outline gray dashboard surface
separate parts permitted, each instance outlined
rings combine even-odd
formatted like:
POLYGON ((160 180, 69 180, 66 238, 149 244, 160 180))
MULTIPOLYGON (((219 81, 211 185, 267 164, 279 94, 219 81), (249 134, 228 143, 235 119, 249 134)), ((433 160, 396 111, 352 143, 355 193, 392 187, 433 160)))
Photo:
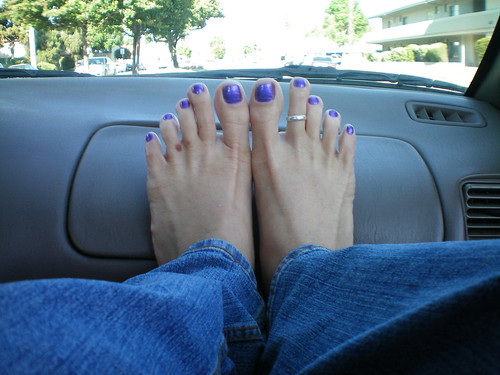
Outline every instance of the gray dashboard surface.
MULTIPOLYGON (((142 153, 144 135, 154 127, 162 114, 173 110, 177 101, 185 96, 188 85, 196 81, 180 78, 126 77, 79 78, 12 79, 0 81, 0 194, 2 201, 0 215, 0 281, 50 277, 79 277, 121 280, 155 267, 149 240, 147 204, 145 193, 145 164, 142 153)), ((357 180, 357 196, 355 204, 356 243, 417 242, 464 239, 461 184, 464 179, 498 177, 500 173, 498 151, 500 147, 500 112, 488 104, 465 97, 445 94, 391 89, 314 85, 311 92, 322 97, 326 108, 333 108, 342 113, 344 121, 355 125, 359 140, 356 162, 357 180), (405 107, 409 101, 460 107, 476 111, 484 119, 485 127, 452 126, 424 123, 412 120, 405 107)), ((213 92, 221 80, 206 80, 207 87, 213 92)), ((246 92, 250 93, 252 82, 243 81, 246 92)), ((280 125, 285 126, 284 113, 280 125)))

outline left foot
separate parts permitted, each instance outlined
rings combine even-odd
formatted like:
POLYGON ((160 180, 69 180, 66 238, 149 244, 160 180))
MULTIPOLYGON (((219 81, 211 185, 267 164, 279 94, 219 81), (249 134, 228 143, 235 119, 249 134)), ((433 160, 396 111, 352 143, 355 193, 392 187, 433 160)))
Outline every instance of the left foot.
POLYGON ((216 112, 223 128, 223 136, 217 135, 211 100, 207 87, 202 84, 192 85, 188 91, 188 98, 179 101, 176 108, 179 121, 171 114, 165 115, 160 121, 160 129, 167 148, 165 156, 159 141, 154 133, 149 133, 146 139, 146 153, 148 168, 148 180, 147 187, 151 213, 151 227, 155 254, 160 265, 176 258, 188 247, 198 241, 209 238, 218 238, 227 241, 238 248, 253 267, 254 263, 252 226, 251 191, 251 159, 248 138, 249 113, 244 91, 238 83, 232 81, 223 83, 216 91, 214 101, 216 112), (182 141, 178 137, 179 129, 182 134, 182 141))

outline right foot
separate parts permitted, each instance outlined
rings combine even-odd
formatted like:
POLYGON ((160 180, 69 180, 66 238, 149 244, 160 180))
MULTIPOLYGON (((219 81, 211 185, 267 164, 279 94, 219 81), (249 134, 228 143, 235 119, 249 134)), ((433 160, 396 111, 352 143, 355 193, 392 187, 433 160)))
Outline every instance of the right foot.
POLYGON ((226 240, 239 249, 253 267, 254 262, 252 224, 251 193, 251 160, 248 139, 248 127, 249 121, 248 108, 243 89, 235 82, 227 82, 219 86, 215 94, 214 104, 223 129, 223 136, 217 135, 208 87, 202 84, 193 84, 188 92, 188 98, 180 101, 177 106, 179 121, 171 114, 165 115, 160 121, 160 129, 167 148, 165 156, 154 132, 147 135, 146 150, 148 169, 148 181, 147 186, 151 215, 151 226, 154 251, 160 265, 176 258, 189 246, 198 241, 208 238, 216 238, 226 240), (179 141, 179 129, 183 140, 179 141))
POLYGON ((323 137, 320 132, 323 103, 319 97, 309 96, 310 86, 307 80, 296 77, 290 84, 290 99, 288 115, 307 115, 307 120, 288 122, 286 132, 278 133, 277 128, 283 106, 283 94, 278 83, 270 78, 257 81, 250 99, 250 119, 253 137, 252 160, 252 171, 255 187, 260 236, 260 252, 263 282, 268 286, 279 263, 292 250, 303 245, 316 244, 334 250, 353 245, 353 205, 355 180, 353 164, 356 138, 352 126, 347 125, 340 135, 338 152, 336 145, 341 119, 339 114, 332 110, 326 111, 323 122, 323 137))

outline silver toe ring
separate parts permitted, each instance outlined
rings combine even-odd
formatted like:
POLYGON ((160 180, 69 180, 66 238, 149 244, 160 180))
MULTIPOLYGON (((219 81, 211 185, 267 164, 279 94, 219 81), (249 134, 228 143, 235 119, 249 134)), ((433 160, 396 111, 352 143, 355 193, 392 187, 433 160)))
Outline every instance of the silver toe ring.
POLYGON ((289 115, 291 116, 287 116, 286 119, 288 122, 297 121, 302 121, 307 119, 307 115, 289 115))

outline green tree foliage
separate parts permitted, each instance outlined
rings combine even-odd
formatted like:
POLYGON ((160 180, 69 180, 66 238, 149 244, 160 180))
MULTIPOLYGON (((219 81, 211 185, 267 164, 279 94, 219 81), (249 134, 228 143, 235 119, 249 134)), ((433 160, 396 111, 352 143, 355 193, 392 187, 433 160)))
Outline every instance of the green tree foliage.
POLYGON ((225 55, 226 51, 223 38, 217 36, 213 38, 214 39, 210 42, 210 46, 212 50, 213 56, 214 54, 215 59, 223 59, 225 55))
MULTIPOLYGON (((75 43, 66 37, 66 41, 71 42, 68 46, 61 47, 62 51, 68 50, 86 58, 90 49, 97 48, 101 49, 107 44, 103 39, 107 41, 111 39, 121 31, 121 19, 118 7, 119 0, 6 0, 5 4, 12 21, 17 25, 21 25, 25 28, 33 25, 43 38, 43 32, 61 31, 66 35, 74 34, 79 36, 80 43, 75 43)), ((51 55, 51 51, 42 51, 42 62, 51 55)), ((54 60, 49 62, 57 64, 61 56, 53 56, 54 60)), ((54 49, 54 46, 48 48, 54 49)))
POLYGON ((151 28, 151 33, 153 36, 154 40, 167 42, 174 67, 179 68, 177 56, 177 45, 179 41, 186 37, 189 31, 204 28, 208 19, 219 17, 224 17, 217 0, 176 0, 175 2, 170 0, 156 0, 156 6, 153 11, 153 18, 155 21, 151 28))
POLYGON ((62 55, 70 53, 77 54, 87 59, 89 50, 108 50, 123 43, 123 33, 131 37, 133 48, 133 69, 136 73, 140 54, 140 41, 143 36, 151 36, 153 40, 164 41, 168 43, 174 64, 178 68, 176 48, 178 41, 184 38, 190 30, 204 28, 209 18, 223 16, 217 0, 6 0, 0 7, 0 14, 5 22, 12 20, 13 24, 8 31, 2 28, 2 41, 13 43, 17 41, 23 43, 27 42, 27 30, 29 26, 34 26, 40 36, 45 39, 38 43, 43 61, 58 65, 62 55), (53 32, 59 32, 60 41, 49 41, 53 32), (72 36, 78 36, 80 42, 75 42, 72 36), (14 27, 20 28, 16 32, 14 27))
POLYGON ((486 51, 488 45, 491 39, 491 37, 483 37, 485 38, 478 39, 475 43, 475 50, 479 61, 481 61, 486 51))
POLYGON ((340 45, 351 44, 360 39, 363 34, 368 30, 368 20, 359 7, 358 0, 332 0, 329 6, 326 10, 327 15, 325 18, 323 28, 325 35, 340 45), (351 7, 349 6, 351 1, 351 7))
MULTIPOLYGON (((14 54, 15 43, 27 44, 28 40, 27 33, 27 29, 16 24, 12 22, 8 8, 4 5, 0 5, 0 45, 7 44, 9 48, 10 52, 10 56, 9 60, 11 60, 14 54)), ((12 61, 8 61, 9 64, 12 61)))
POLYGON ((258 49, 257 45, 255 44, 251 45, 244 45, 243 48, 243 53, 245 57, 245 58, 249 55, 256 52, 258 49))
POLYGON ((187 58, 191 58, 192 54, 192 50, 189 48, 185 46, 182 46, 177 49, 178 55, 185 56, 187 58))

